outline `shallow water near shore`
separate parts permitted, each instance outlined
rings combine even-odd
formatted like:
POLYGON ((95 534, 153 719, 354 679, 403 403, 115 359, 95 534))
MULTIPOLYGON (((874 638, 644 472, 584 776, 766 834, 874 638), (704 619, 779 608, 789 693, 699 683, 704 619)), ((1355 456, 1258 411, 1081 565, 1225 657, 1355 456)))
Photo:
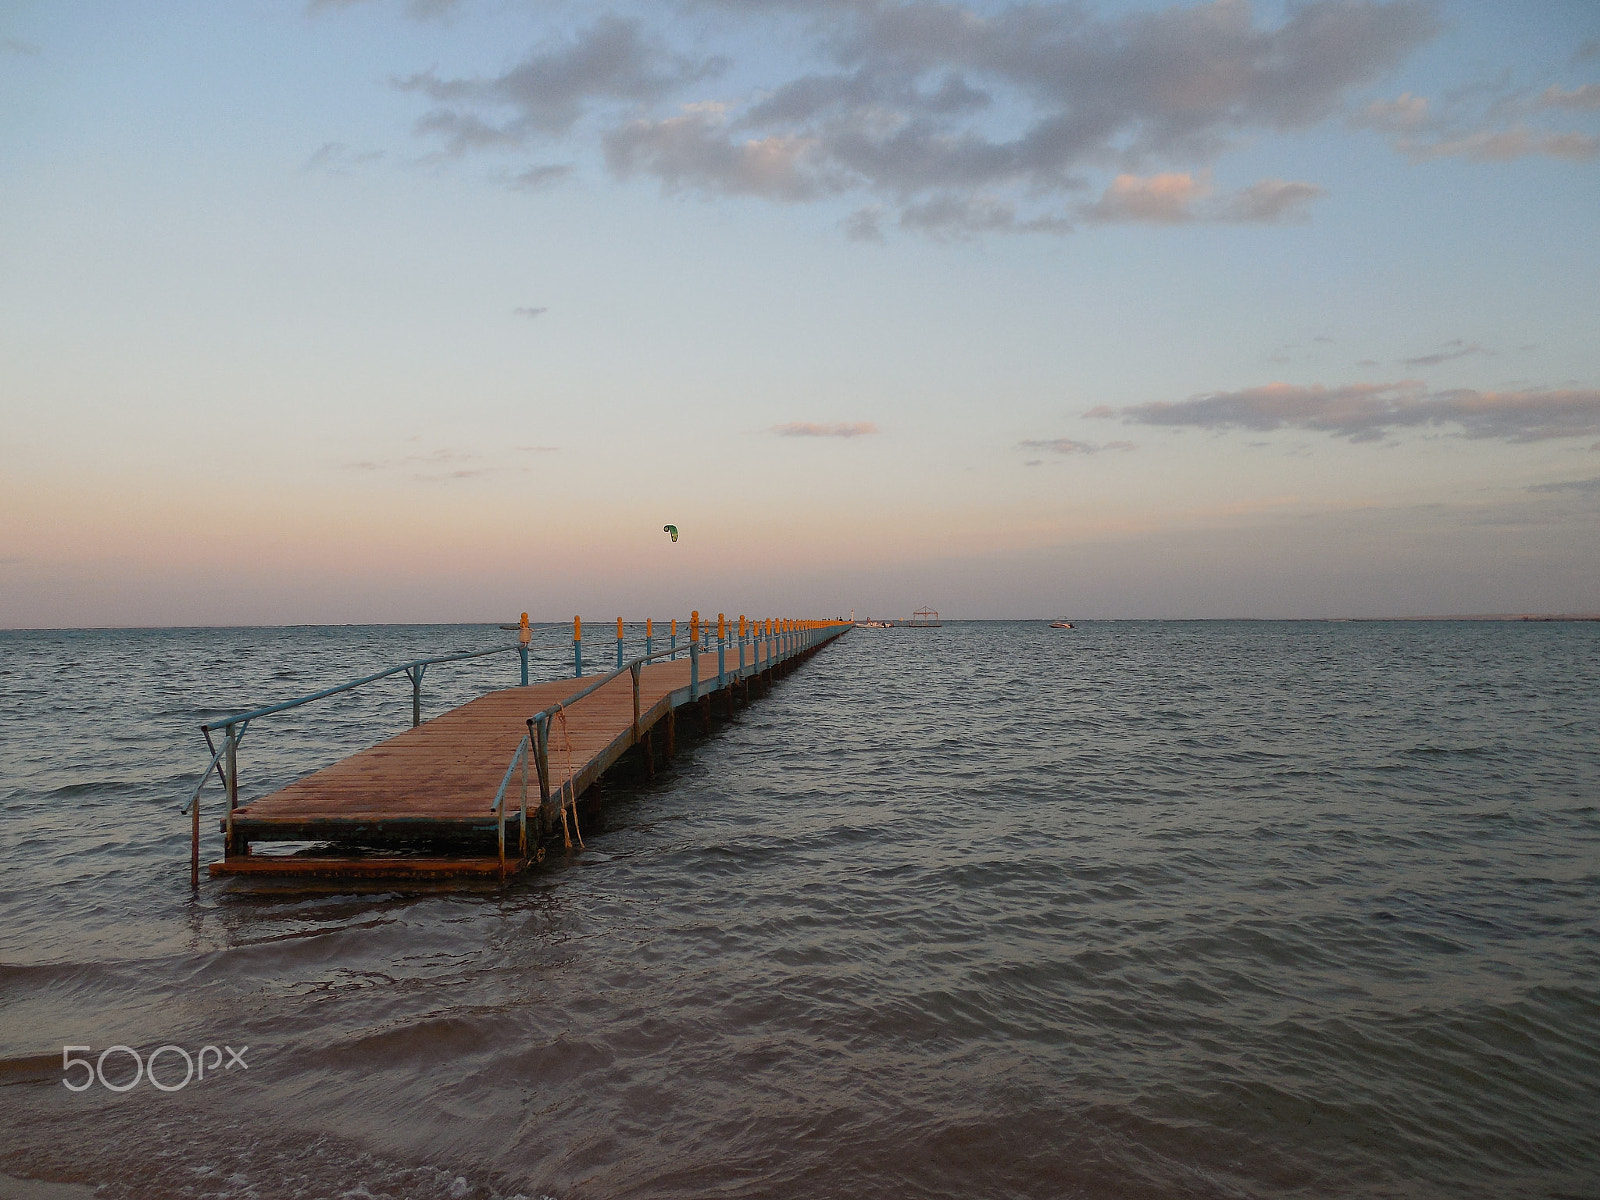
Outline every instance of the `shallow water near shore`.
MULTIPOLYGON (((1226 1197, 1596 1197, 1600 1178, 1600 623, 1102 622, 1063 632, 1024 622, 853 631, 679 756, 655 781, 607 787, 603 825, 506 887, 361 889, 234 882, 187 887, 188 821, 178 812, 207 760, 196 725, 219 713, 290 697, 425 654, 490 647, 513 635, 479 626, 0 633, 0 1174, 90 1185, 109 1197, 1226 1197), (63 1087, 63 1046, 241 1050, 244 1062, 173 1090, 63 1087)), ((246 799, 410 723, 404 677, 260 722, 241 749, 246 799)), ((425 716, 516 679, 511 655, 429 668, 425 716)), ((569 651, 552 640, 535 654, 535 677, 560 674, 569 651)), ((114 1086, 134 1075, 120 1051, 103 1064, 114 1086)), ((157 1078, 176 1083, 184 1064, 169 1050, 157 1078)))

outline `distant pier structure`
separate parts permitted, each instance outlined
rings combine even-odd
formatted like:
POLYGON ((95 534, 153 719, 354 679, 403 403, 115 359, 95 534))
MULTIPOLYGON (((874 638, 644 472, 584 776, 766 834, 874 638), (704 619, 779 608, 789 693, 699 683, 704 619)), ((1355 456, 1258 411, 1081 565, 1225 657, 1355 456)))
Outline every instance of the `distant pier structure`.
POLYGON ((859 627, 879 629, 898 628, 938 628, 942 626, 939 612, 930 608, 918 609, 909 619, 900 618, 894 619, 867 619, 855 621, 852 613, 852 623, 859 627))
POLYGON ((530 624, 523 613, 518 644, 406 663, 293 700, 206 722, 201 727, 212 756, 185 809, 191 819, 191 884, 199 886, 202 794, 214 777, 224 793, 223 857, 209 866, 210 875, 438 878, 474 876, 504 879, 542 859, 547 847, 582 842, 581 808, 589 819, 598 814, 597 782, 626 757, 653 777, 658 760, 675 754, 680 713, 709 734, 715 708, 727 718, 854 626, 847 620, 701 618, 695 611, 681 630, 675 618, 659 634, 652 618, 630 640, 622 618, 616 620, 615 665, 585 676, 583 624, 573 619, 570 677, 529 683, 530 624), (250 725, 272 715, 403 672, 412 682, 412 728, 248 803, 239 793, 239 745, 250 725), (515 651, 520 655, 520 686, 489 693, 425 722, 421 719, 421 680, 431 665, 515 651), (313 845, 287 853, 271 853, 272 843, 308 843, 313 845))

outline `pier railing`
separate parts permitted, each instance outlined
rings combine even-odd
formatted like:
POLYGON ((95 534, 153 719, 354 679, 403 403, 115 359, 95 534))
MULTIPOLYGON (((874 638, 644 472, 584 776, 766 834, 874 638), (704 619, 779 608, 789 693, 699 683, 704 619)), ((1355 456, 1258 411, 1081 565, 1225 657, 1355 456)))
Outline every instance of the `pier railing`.
MULTIPOLYGON (((526 852, 527 773, 530 756, 537 760, 542 804, 549 802, 548 723, 556 714, 629 671, 633 676, 635 736, 639 734, 639 673, 645 664, 686 654, 691 659, 691 700, 702 695, 701 656, 715 650, 717 657, 716 689, 726 686, 730 655, 736 652, 738 677, 743 677, 749 665, 765 671, 773 662, 822 640, 822 630, 849 623, 773 619, 750 621, 741 615, 735 632, 733 623, 719 613, 714 639, 711 624, 695 611, 680 635, 678 618, 670 619, 666 633, 657 635, 653 618, 644 621, 642 639, 645 653, 628 658, 627 623, 617 618, 616 668, 527 720, 529 733, 523 737, 504 776, 491 810, 498 816, 501 860, 505 857, 505 796, 520 765, 523 775, 519 850, 526 852), (658 640, 668 644, 656 650, 658 640)), ((421 683, 429 666, 516 652, 520 657, 520 684, 527 687, 534 633, 548 633, 548 626, 535 631, 524 613, 518 644, 417 659, 293 699, 207 721, 200 726, 211 756, 182 812, 192 817, 191 881, 198 885, 201 796, 214 774, 227 797, 225 834, 232 845, 234 810, 238 808, 238 749, 252 722, 405 673, 412 683, 412 727, 421 724, 421 683), (211 735, 221 731, 220 745, 211 735)), ((572 648, 575 677, 584 678, 581 618, 574 618, 572 648)), ((542 636, 540 650, 549 646, 542 636)))
MULTIPOLYGON (((498 823, 498 843, 502 874, 506 867, 506 794, 521 767, 521 793, 518 814, 519 859, 527 853, 528 768, 530 757, 535 763, 541 813, 553 800, 549 762, 549 724, 559 713, 628 673, 632 683, 632 735, 635 746, 642 738, 641 671, 646 664, 661 659, 674 660, 680 652, 688 654, 691 664, 690 701, 702 699, 701 654, 717 650, 717 679, 711 690, 721 690, 732 679, 744 678, 748 672, 768 671, 774 664, 819 645, 853 622, 773 619, 748 623, 741 615, 736 635, 731 622, 719 614, 717 639, 712 642, 709 622, 701 622, 698 612, 692 614, 685 645, 679 646, 674 618, 667 648, 653 650, 653 622, 646 621, 645 654, 625 659, 625 622, 617 620, 617 667, 525 720, 528 731, 519 741, 490 808, 498 823), (737 651, 736 674, 730 675, 729 651, 737 651)), ((574 618, 575 677, 582 678, 582 618, 574 618)), ((564 780, 557 802, 565 817, 567 806, 576 802, 576 779, 564 780)))
POLYGON ((211 752, 211 758, 189 802, 181 810, 187 812, 195 804, 214 770, 232 801, 237 798, 237 749, 251 723, 259 718, 286 711, 402 673, 406 673, 412 682, 413 728, 420 723, 420 700, 421 682, 427 666, 478 658, 514 651, 520 652, 523 660, 522 681, 526 686, 528 645, 516 645, 414 660, 363 677, 290 700, 205 722, 199 727, 211 752), (221 746, 214 744, 211 734, 219 730, 224 734, 221 746))

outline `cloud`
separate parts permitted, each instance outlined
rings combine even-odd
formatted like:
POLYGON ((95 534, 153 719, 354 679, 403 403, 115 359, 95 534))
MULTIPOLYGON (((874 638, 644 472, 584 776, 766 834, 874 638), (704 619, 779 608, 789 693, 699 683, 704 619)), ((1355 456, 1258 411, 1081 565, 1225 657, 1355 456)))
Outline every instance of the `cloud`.
POLYGON ((1600 138, 1583 133, 1544 131, 1519 126, 1502 130, 1477 130, 1460 136, 1439 138, 1431 141, 1403 139, 1396 143, 1396 149, 1419 161, 1450 157, 1457 157, 1479 162, 1510 161, 1534 155, 1577 160, 1592 158, 1600 152, 1600 138))
POLYGON ((0 52, 23 57, 37 57, 41 55, 42 51, 41 47, 33 43, 13 37, 0 37, 0 52))
POLYGON ((1089 410, 1090 417, 1117 418, 1128 424, 1209 429, 1270 431, 1287 428, 1323 432, 1357 442, 1375 441, 1402 429, 1459 426, 1464 437, 1526 442, 1600 434, 1600 390, 1584 389, 1497 392, 1457 389, 1428 393, 1421 382, 1408 380, 1390 383, 1352 384, 1333 388, 1275 383, 1234 392, 1211 393, 1175 402, 1153 402, 1115 410, 1104 406, 1089 410))
POLYGON ((1374 100, 1365 106, 1348 121, 1351 126, 1386 132, 1405 133, 1428 127, 1432 120, 1432 113, 1428 99, 1405 93, 1393 100, 1374 100))
POLYGON ((1497 80, 1469 85, 1447 95, 1441 105, 1406 92, 1396 99, 1372 101, 1348 119, 1349 126, 1390 134, 1392 148, 1419 162, 1451 157, 1480 162, 1506 162, 1537 155, 1575 160, 1595 157, 1600 151, 1600 139, 1581 132, 1554 130, 1527 125, 1527 117, 1554 110, 1581 112, 1600 110, 1600 84, 1586 84, 1568 91, 1553 84, 1537 95, 1511 89, 1508 76, 1497 80))
POLYGON ((512 310, 513 315, 528 318, 536 318, 549 311, 547 306, 540 306, 536 307, 517 307, 512 310))
POLYGON ((1571 480, 1529 486, 1527 491, 1542 493, 1574 492, 1600 495, 1600 477, 1592 477, 1587 479, 1571 480))
POLYGON ((792 422, 773 426, 772 430, 779 435, 787 437, 848 438, 874 434, 880 431, 873 422, 833 423, 792 422))
POLYGON ((1096 451, 1097 447, 1092 445, 1065 438, 1043 440, 1027 439, 1018 443, 1017 449, 1042 449, 1060 455, 1088 454, 1096 451))
POLYGON ((509 185, 517 190, 534 191, 555 185, 571 175, 574 168, 569 164, 535 164, 511 176, 508 180, 509 185))
MULTIPOLYGON (((460 0, 408 0, 404 6, 407 15, 417 19, 436 19, 446 16, 459 5, 460 0)), ((328 10, 352 7, 368 0, 308 0, 307 12, 312 15, 328 10)))
POLYGON ((1198 179, 1186 173, 1169 173, 1143 178, 1127 173, 1116 177, 1097 202, 1082 211, 1087 220, 1103 222, 1140 222, 1158 224, 1180 224, 1198 220, 1249 223, 1269 223, 1304 218, 1304 205, 1325 192, 1314 184, 1265 179, 1207 205, 1213 191, 1207 176, 1198 179))
POLYGON ((901 211, 898 224, 902 229, 922 233, 941 240, 971 238, 983 233, 1011 233, 1044 232, 1063 234, 1071 232, 1073 223, 1067 218, 1049 214, 1020 218, 1012 206, 988 196, 970 197, 943 193, 921 202, 907 204, 901 211))
POLYGON ((1475 355, 1486 355, 1494 353, 1475 342, 1468 344, 1458 338, 1446 343, 1445 349, 1421 356, 1400 360, 1401 364, 1410 367, 1438 365, 1447 361, 1475 355))
POLYGON ((643 172, 656 177, 667 190, 695 190, 706 194, 751 195, 786 201, 806 200, 840 188, 829 176, 826 164, 808 159, 816 147, 815 139, 776 136, 738 140, 724 134, 725 112, 720 105, 694 105, 676 117, 655 121, 640 118, 606 134, 603 141, 607 165, 621 179, 643 172))
POLYGON ((536 136, 565 136, 591 110, 610 116, 597 131, 608 168, 617 179, 653 178, 667 192, 806 203, 853 195, 857 202, 842 227, 855 240, 880 240, 889 226, 938 238, 1003 233, 1065 233, 1079 221, 1178 224, 1202 220, 1264 224, 1301 219, 1318 185, 1270 178, 1213 196, 1204 170, 1241 137, 1309 128, 1340 112, 1352 90, 1380 79, 1441 29, 1425 0, 1317 0, 1292 6, 1281 20, 1258 23, 1248 0, 1216 0, 1106 18, 1084 5, 848 2, 780 3, 721 5, 754 39, 784 38, 812 70, 714 99, 684 92, 725 70, 726 58, 680 55, 636 21, 612 17, 490 79, 444 79, 429 71, 398 83, 438 103, 416 125, 452 154, 520 146, 536 136))
POLYGON ((885 210, 879 205, 869 205, 861 208, 852 213, 841 222, 841 226, 847 238, 856 241, 881 243, 885 241, 882 225, 885 210))
POLYGON ((1325 194, 1323 187, 1305 182, 1264 179, 1236 192, 1227 199, 1214 219, 1223 221, 1245 223, 1271 223, 1306 220, 1305 204, 1325 194))
POLYGON ((385 156, 383 151, 352 152, 346 144, 339 142, 328 142, 321 146, 309 156, 302 169, 308 171, 323 171, 335 174, 344 174, 355 168, 381 160, 385 156))
POLYGON ((1194 220, 1192 204, 1209 193, 1209 187, 1188 174, 1160 174, 1144 180, 1128 173, 1115 178, 1097 203, 1085 212, 1092 221, 1138 221, 1169 224, 1194 220))
POLYGON ((1042 450, 1064 456, 1095 454, 1103 450, 1126 452, 1138 449, 1134 443, 1127 441, 1114 441, 1098 445, 1064 438, 1041 440, 1029 439, 1017 443, 1017 449, 1042 450))
POLYGON ((672 53, 660 39, 646 34, 637 20, 605 16, 567 43, 531 55, 499 76, 486 79, 440 79, 432 70, 394 81, 399 89, 420 93, 445 106, 424 115, 418 122, 418 132, 440 137, 452 155, 474 149, 519 146, 538 135, 557 136, 573 128, 589 101, 602 100, 638 103, 654 100, 685 84, 718 72, 724 64, 720 59, 694 60, 672 53), (488 110, 496 115, 488 121, 473 108, 488 110))
MULTIPOLYGON (((527 471, 527 466, 489 464, 480 453, 441 447, 433 451, 390 458, 353 461, 340 464, 344 469, 378 473, 394 473, 412 482, 429 484, 478 478, 504 473, 527 471)), ((555 447, 523 446, 514 448, 525 452, 542 452, 556 449, 555 447)))
POLYGON ((1562 108, 1577 111, 1593 111, 1600 110, 1600 84, 1589 83, 1570 90, 1564 90, 1553 84, 1538 97, 1540 106, 1546 108, 1562 108))

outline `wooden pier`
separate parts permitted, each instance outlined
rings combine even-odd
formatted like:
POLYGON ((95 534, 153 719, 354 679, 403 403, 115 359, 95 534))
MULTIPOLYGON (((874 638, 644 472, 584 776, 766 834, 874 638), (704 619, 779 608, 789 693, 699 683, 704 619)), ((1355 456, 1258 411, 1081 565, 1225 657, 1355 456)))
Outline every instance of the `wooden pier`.
MULTIPOLYGON (((551 844, 571 845, 598 804, 578 804, 607 771, 629 755, 651 776, 659 759, 674 754, 680 720, 708 734, 714 708, 726 716, 852 627, 842 621, 772 621, 733 627, 720 619, 714 636, 694 615, 688 637, 658 651, 648 637, 645 654, 627 659, 618 622, 617 670, 493 691, 425 722, 420 721, 420 671, 412 664, 306 698, 310 700, 406 669, 414 686, 414 727, 259 799, 239 804, 237 793, 237 743, 249 721, 304 700, 210 723, 204 729, 225 731, 223 746, 214 750, 212 765, 229 798, 223 819, 224 857, 210 865, 210 875, 369 877, 507 877, 538 861, 551 844), (270 843, 319 842, 314 850, 273 854, 270 843)), ((199 789, 195 790, 192 879, 199 876, 199 789)), ((581 623, 574 622, 575 670, 582 671, 581 623)), ((523 680, 527 680, 527 625, 523 625, 523 680)))

